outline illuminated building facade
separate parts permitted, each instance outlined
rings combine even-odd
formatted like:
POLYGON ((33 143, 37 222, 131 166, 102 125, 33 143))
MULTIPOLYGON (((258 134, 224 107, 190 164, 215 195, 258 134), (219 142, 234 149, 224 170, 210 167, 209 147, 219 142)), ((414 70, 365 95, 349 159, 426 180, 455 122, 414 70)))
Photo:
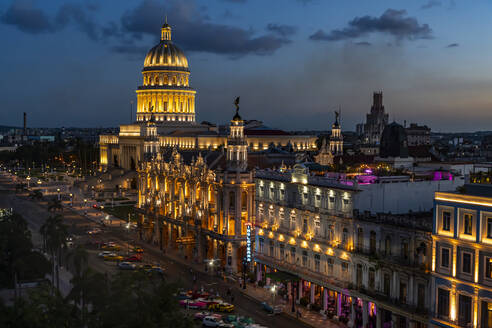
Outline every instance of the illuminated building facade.
MULTIPOLYGON (((142 73, 144 82, 137 89, 137 104, 136 119, 134 123, 120 126, 119 135, 100 135, 100 163, 102 171, 112 167, 118 167, 127 170, 135 170, 138 163, 143 159, 146 130, 145 122, 152 118, 155 122, 158 142, 162 148, 171 148, 176 147, 187 150, 215 150, 227 147, 228 137, 227 132, 220 131, 218 126, 204 123, 200 124, 196 122, 195 101, 196 91, 191 88, 190 75, 190 69, 186 55, 171 41, 171 27, 166 23, 162 26, 160 42, 149 51, 145 58, 142 73)), ((283 147, 292 146, 293 151, 316 150, 316 136, 310 135, 298 135, 275 129, 257 128, 250 128, 245 123, 245 132, 249 151, 258 151, 267 150, 270 144, 283 147)))
POLYGON ((255 176, 256 190, 256 246, 255 255, 257 280, 266 279, 278 270, 296 277, 290 281, 287 288, 290 301, 305 298, 309 304, 316 304, 331 317, 337 316, 354 327, 426 327, 429 320, 427 310, 430 306, 431 264, 430 250, 432 245, 432 214, 377 214, 364 211, 365 199, 371 198, 376 189, 362 189, 359 185, 334 179, 311 176, 302 165, 297 165, 290 171, 257 171, 255 176))
POLYGON ((491 185, 469 184, 464 187, 464 193, 435 192, 435 203, 433 233, 433 244, 432 267, 433 280, 432 309, 434 316, 431 322, 434 327, 492 327, 492 189, 491 185))
POLYGON ((247 169, 247 145, 244 133, 244 122, 237 112, 231 123, 226 155, 220 151, 206 151, 203 156, 199 151, 184 151, 161 149, 159 143, 152 130, 154 123, 148 123, 144 160, 140 162, 138 169, 139 198, 138 207, 144 219, 143 226, 146 228, 142 238, 159 244, 163 248, 179 250, 185 258, 201 262, 207 259, 213 270, 220 269, 235 273, 241 270, 242 260, 246 255, 246 238, 247 226, 254 224, 254 192, 253 173, 247 169))

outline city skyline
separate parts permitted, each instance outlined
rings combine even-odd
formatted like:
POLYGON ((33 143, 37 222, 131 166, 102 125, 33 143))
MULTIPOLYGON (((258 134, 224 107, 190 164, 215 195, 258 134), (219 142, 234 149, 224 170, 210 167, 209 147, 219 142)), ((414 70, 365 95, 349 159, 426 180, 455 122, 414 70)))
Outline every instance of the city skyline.
POLYGON ((443 132, 488 130, 487 122, 492 116, 487 92, 491 83, 486 65, 490 48, 479 35, 489 24, 469 24, 486 14, 491 5, 481 1, 472 7, 458 1, 380 2, 375 4, 310 1, 273 2, 266 4, 256 1, 122 1, 118 8, 106 3, 68 1, 53 1, 48 4, 38 1, 10 1, 0 6, 1 35, 6 44, 16 45, 4 48, 1 70, 3 76, 4 106, 0 118, 5 125, 20 125, 23 111, 28 113, 30 127, 78 126, 83 127, 116 126, 130 121, 130 100, 136 103, 135 88, 142 83, 140 72, 146 52, 158 42, 158 30, 166 15, 173 30, 173 40, 186 52, 192 72, 191 86, 197 91, 197 120, 224 124, 233 112, 232 99, 240 94, 244 119, 260 119, 270 126, 294 130, 328 130, 333 120, 333 110, 342 107, 342 126, 344 130, 355 130, 355 124, 363 122, 371 106, 372 91, 383 90, 385 106, 391 121, 424 124, 443 132))

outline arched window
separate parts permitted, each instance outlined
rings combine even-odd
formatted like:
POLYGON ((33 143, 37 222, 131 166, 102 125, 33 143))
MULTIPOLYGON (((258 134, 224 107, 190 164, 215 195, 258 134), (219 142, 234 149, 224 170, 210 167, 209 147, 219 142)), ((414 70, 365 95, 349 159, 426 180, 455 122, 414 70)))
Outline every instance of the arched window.
POLYGON ((359 251, 363 251, 363 230, 362 228, 358 228, 357 233, 357 248, 359 251))
POLYGON ((177 85, 177 80, 176 76, 173 76, 173 85, 177 85))
POLYGON ((406 260, 408 259, 408 244, 407 240, 403 239, 401 242, 401 257, 406 260))
POLYGON ((375 254, 376 250, 376 232, 372 231, 370 233, 370 252, 371 254, 375 254))
POLYGON ((168 85, 168 76, 166 75, 164 75, 164 85, 168 85))
POLYGON ((391 237, 389 236, 387 236, 385 240, 385 255, 391 255, 391 237))
POLYGON ((241 195, 241 209, 242 211, 246 211, 247 209, 247 192, 245 191, 243 191, 241 195))
POLYGON ((232 190, 229 194, 229 208, 230 210, 234 210, 235 208, 235 192, 233 191, 232 190))
POLYGON ((347 246, 348 240, 348 232, 347 228, 345 228, 343 229, 342 238, 342 244, 343 246, 347 246))

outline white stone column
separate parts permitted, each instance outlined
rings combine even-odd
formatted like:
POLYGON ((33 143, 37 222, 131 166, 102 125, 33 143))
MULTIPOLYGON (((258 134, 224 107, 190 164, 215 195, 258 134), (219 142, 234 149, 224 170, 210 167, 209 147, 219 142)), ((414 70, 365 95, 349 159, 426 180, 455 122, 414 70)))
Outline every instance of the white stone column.
POLYGON ((310 286, 310 303, 313 304, 314 304, 315 300, 315 289, 316 285, 313 283, 311 283, 310 286))

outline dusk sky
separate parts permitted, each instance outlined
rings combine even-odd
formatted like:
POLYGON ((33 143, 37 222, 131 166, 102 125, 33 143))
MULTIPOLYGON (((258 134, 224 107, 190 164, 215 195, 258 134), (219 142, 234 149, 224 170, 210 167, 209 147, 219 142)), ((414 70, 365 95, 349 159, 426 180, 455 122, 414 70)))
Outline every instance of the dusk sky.
POLYGON ((384 103, 392 121, 426 124, 436 132, 492 130, 492 20, 492 1, 438 0, 393 1, 341 0, 113 0, 99 1, 23 0, 15 1, 5 0, 0 2, 0 35, 2 47, 0 53, 0 125, 22 125, 22 112, 28 112, 28 125, 34 127, 97 127, 116 126, 130 121, 130 101, 136 101, 135 90, 142 80, 141 71, 146 52, 158 42, 165 14, 172 29, 172 39, 186 53, 191 69, 191 85, 196 91, 197 120, 223 124, 231 119, 234 111, 233 99, 241 95, 241 113, 244 118, 262 120, 269 126, 287 129, 329 129, 334 118, 333 110, 341 106, 343 130, 354 130, 356 123, 363 122, 370 109, 373 91, 384 91, 384 103))

